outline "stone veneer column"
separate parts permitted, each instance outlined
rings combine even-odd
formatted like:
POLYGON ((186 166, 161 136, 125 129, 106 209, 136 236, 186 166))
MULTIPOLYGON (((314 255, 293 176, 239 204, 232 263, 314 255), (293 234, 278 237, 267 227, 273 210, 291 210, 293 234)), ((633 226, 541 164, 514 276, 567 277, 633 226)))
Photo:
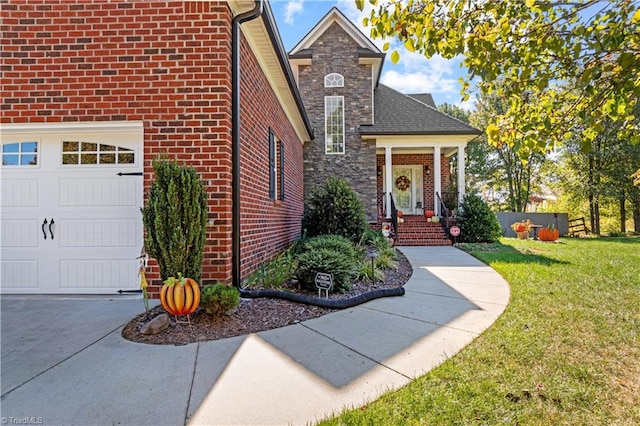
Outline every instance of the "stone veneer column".
POLYGON ((378 217, 377 186, 376 144, 374 139, 364 139, 359 131, 361 125, 371 123, 373 103, 372 94, 372 78, 371 65, 360 65, 359 60, 359 45, 335 22, 313 43, 309 50, 312 54, 311 65, 301 65, 298 70, 298 86, 309 118, 315 130, 315 139, 304 144, 304 198, 308 198, 315 187, 323 185, 330 176, 344 177, 354 189, 363 203, 369 222, 376 222, 378 217), (344 96, 344 108, 345 154, 325 154, 325 96, 344 96), (324 77, 330 73, 340 73, 344 78, 344 87, 324 87, 324 77))

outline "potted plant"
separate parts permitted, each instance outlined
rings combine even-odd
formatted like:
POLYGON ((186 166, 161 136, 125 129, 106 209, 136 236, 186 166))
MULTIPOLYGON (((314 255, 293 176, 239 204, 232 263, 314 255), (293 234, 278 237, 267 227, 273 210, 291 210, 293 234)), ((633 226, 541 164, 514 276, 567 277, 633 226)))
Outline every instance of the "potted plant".
POLYGON ((511 226, 518 238, 523 240, 528 239, 529 233, 531 229, 531 225, 532 225, 531 221, 527 219, 527 220, 515 222, 511 226))
POLYGON ((164 284, 161 293, 161 301, 164 308, 175 315, 184 315, 193 312, 198 306, 191 306, 200 299, 200 291, 197 283, 201 277, 207 220, 207 198, 203 184, 193 168, 163 159, 156 159, 153 164, 154 178, 146 205, 141 209, 146 233, 145 238, 146 252, 157 261, 164 284), (191 303, 186 307, 187 299, 192 292, 191 303))

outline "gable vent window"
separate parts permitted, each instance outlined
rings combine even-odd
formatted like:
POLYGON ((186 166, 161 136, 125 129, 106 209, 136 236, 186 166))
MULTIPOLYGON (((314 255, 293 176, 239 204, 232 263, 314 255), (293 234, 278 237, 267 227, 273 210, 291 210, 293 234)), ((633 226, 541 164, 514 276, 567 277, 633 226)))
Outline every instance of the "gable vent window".
POLYGON ((326 74, 324 82, 325 86, 326 87, 344 87, 344 78, 341 74, 335 73, 331 73, 327 75, 326 74))

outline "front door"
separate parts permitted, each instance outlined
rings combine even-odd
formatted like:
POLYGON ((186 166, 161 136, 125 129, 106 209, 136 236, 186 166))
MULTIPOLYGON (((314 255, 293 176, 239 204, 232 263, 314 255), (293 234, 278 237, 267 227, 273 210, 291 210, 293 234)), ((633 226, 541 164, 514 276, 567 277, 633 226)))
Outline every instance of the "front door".
POLYGON ((422 209, 423 197, 422 166, 418 165, 413 165, 401 166, 392 166, 392 192, 397 210, 401 210, 405 214, 416 214, 418 210, 422 209))

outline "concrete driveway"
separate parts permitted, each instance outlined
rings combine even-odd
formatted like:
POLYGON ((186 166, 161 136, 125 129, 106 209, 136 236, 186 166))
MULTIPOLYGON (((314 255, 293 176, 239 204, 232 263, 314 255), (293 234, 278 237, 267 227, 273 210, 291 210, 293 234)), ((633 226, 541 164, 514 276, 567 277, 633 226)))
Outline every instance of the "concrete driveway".
POLYGON ((1 415, 4 424, 157 425, 211 424, 305 424, 315 422, 346 407, 357 407, 391 389, 400 387, 457 353, 497 319, 508 304, 509 288, 505 281, 492 269, 453 247, 401 247, 413 265, 414 274, 406 285, 406 296, 381 299, 291 326, 245 336, 179 346, 158 346, 129 342, 121 337, 121 327, 144 309, 140 296, 81 297, 1 296, 1 415))

